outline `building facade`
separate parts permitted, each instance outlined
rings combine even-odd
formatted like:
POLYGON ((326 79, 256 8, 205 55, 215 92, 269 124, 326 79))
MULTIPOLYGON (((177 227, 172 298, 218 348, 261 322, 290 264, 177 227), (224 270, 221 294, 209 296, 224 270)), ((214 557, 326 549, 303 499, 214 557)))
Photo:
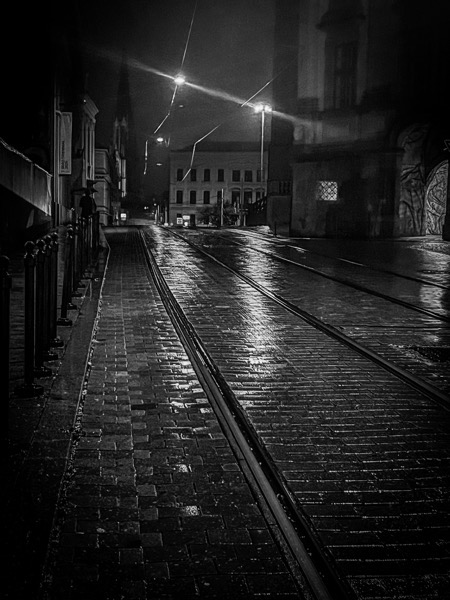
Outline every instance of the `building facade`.
POLYGON ((170 182, 169 203, 161 217, 168 225, 188 225, 215 224, 219 210, 224 210, 230 220, 244 225, 247 207, 265 194, 265 172, 267 172, 267 150, 263 151, 263 167, 261 171, 261 150, 258 144, 249 143, 219 142, 215 143, 203 144, 201 149, 193 153, 191 149, 170 152, 170 182))
POLYGON ((8 93, 1 114, 0 131, 2 160, 0 170, 0 188, 2 201, 1 242, 4 247, 41 236, 53 228, 73 220, 80 198, 95 177, 95 134, 97 107, 86 92, 79 40, 80 25, 76 6, 69 6, 64 16, 60 11, 52 12, 52 6, 29 6, 26 19, 18 18, 21 23, 21 52, 15 54, 5 67, 5 79, 8 83, 8 93))
POLYGON ((443 0, 427 3, 411 0, 282 0, 278 2, 274 68, 286 61, 285 48, 289 45, 297 50, 290 64, 295 66, 295 91, 280 80, 274 79, 274 108, 288 113, 273 119, 271 157, 269 161, 269 205, 288 200, 290 205, 289 233, 302 236, 377 238, 431 235, 450 237, 448 202, 449 120, 444 89, 449 79, 449 62, 445 57, 450 5, 443 0))

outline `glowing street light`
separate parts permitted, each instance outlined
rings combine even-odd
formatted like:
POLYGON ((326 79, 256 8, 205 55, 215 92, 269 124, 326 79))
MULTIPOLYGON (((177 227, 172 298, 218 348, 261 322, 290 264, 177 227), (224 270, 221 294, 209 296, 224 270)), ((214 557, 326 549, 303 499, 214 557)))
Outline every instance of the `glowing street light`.
POLYGON ((174 83, 178 86, 182 86, 185 82, 186 81, 184 76, 180 74, 178 74, 174 79, 174 83))
POLYGON ((272 107, 267 104, 261 103, 254 106, 255 113, 261 113, 261 142, 260 159, 260 163, 261 181, 265 190, 264 162, 264 141, 265 119, 265 114, 272 112, 272 107))

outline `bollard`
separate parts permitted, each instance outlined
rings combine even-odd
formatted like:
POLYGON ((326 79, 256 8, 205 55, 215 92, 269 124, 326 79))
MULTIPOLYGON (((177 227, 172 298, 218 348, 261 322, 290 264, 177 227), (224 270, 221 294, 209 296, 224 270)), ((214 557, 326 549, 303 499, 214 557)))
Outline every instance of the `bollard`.
POLYGON ((88 264, 87 231, 87 220, 81 218, 82 232, 82 243, 83 247, 82 256, 82 261, 81 276, 84 277, 88 264))
POLYGON ((93 234, 92 236, 93 228, 93 216, 89 215, 87 223, 87 264, 88 268, 92 266, 92 254, 93 234))
POLYGON ((94 212, 92 216, 92 244, 93 256, 95 260, 98 256, 99 244, 99 212, 94 212))
POLYGON ((35 371, 34 359, 35 357, 35 269, 36 265, 35 250, 35 244, 30 241, 25 244, 24 270, 25 282, 25 319, 24 342, 24 381, 23 385, 15 387, 16 394, 23 397, 29 397, 42 395, 44 391, 44 387, 34 383, 35 371))
POLYGON ((63 283, 60 317, 57 322, 58 325, 63 326, 72 326, 72 320, 67 317, 67 313, 69 306, 69 300, 71 296, 73 262, 72 261, 73 244, 72 241, 74 233, 71 225, 67 225, 67 240, 64 264, 63 283))
POLYGON ((77 250, 76 255, 77 277, 77 286, 80 287, 81 285, 82 274, 83 266, 82 268, 83 258, 83 232, 81 218, 76 225, 76 238, 77 250))
POLYGON ((12 283, 12 279, 9 273, 9 266, 10 262, 8 256, 0 256, 0 356, 2 357, 0 360, 0 389, 3 397, 9 398, 9 368, 10 362, 9 358, 10 344, 10 296, 12 283))
POLYGON ((72 253, 72 262, 73 266, 72 271, 72 297, 81 297, 82 293, 78 289, 80 285, 81 276, 80 271, 80 228, 78 222, 74 222, 73 250, 72 253))
POLYGON ((36 245, 38 249, 36 259, 35 294, 35 377, 46 377, 51 375, 52 371, 43 364, 46 359, 46 324, 47 320, 46 316, 48 300, 48 295, 46 271, 46 262, 47 254, 46 243, 44 239, 39 239, 36 245))
POLYGON ((62 339, 58 337, 57 330, 57 311, 58 289, 58 268, 59 252, 58 233, 54 231, 51 235, 51 249, 50 272, 50 281, 49 285, 50 289, 49 314, 49 322, 50 346, 55 347, 61 347, 65 345, 62 339))
POLYGON ((43 321, 44 343, 44 360, 49 361, 53 361, 58 359, 58 354, 50 349, 52 345, 51 342, 51 301, 53 292, 52 285, 52 245, 53 241, 51 235, 47 235, 43 238, 46 244, 45 248, 44 277, 43 283, 44 287, 44 298, 43 321))

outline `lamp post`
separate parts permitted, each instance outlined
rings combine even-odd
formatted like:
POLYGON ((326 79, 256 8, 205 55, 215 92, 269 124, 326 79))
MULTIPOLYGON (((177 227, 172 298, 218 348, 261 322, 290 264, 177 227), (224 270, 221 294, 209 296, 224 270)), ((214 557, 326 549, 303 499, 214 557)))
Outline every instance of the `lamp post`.
POLYGON ((260 159, 260 163, 261 181, 263 185, 264 191, 266 192, 265 176, 264 171, 264 144, 265 122, 265 117, 266 113, 272 112, 272 108, 269 104, 259 103, 254 108, 255 112, 261 114, 261 140, 260 159))

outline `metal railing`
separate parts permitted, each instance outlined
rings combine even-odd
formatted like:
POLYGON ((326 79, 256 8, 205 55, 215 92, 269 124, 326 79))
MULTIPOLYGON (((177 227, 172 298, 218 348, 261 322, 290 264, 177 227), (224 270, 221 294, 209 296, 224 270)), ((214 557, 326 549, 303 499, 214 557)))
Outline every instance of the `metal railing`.
MULTIPOLYGON (((77 290, 81 286, 82 279, 90 275, 89 270, 93 265, 98 255, 99 245, 99 215, 95 212, 89 219, 77 219, 68 225, 62 239, 63 252, 61 257, 59 237, 56 231, 41 238, 35 242, 29 241, 25 244, 23 301, 18 302, 14 310, 23 310, 23 321, 24 325, 23 384, 16 386, 15 393, 22 397, 38 396, 43 394, 44 386, 35 383, 35 379, 52 376, 53 372, 45 363, 58 359, 58 354, 52 349, 65 345, 58 335, 58 326, 69 327, 74 323, 68 316, 68 311, 78 307, 72 303, 72 298, 83 295, 77 290)), ((1 373, 1 387, 9 395, 10 378, 9 374, 11 341, 11 293, 12 281, 9 258, 3 255, 0 259, 0 314, 1 336, 0 348, 2 352, 1 373)))

